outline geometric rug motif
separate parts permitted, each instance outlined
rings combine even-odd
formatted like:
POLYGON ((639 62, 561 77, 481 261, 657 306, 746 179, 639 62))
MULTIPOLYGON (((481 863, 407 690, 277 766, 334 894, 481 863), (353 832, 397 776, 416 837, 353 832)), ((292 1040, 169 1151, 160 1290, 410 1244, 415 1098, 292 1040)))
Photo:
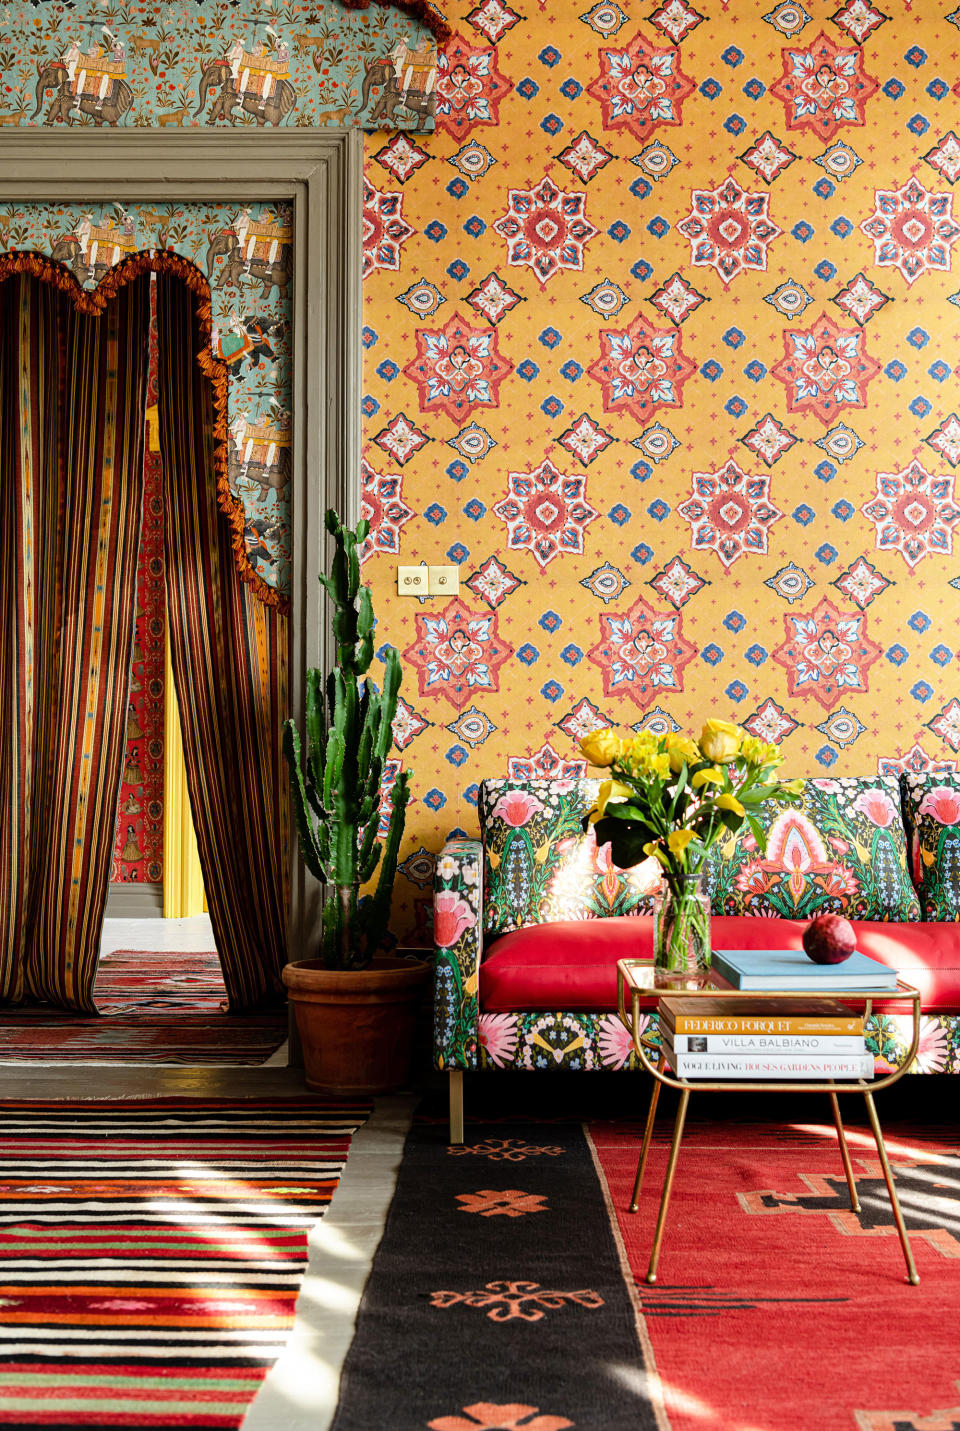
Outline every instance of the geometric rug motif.
POLYGON ((326 1210, 346 1160, 351 1135, 370 1113, 369 1103, 298 1097, 231 1101, 170 1098, 118 1102, 6 1101, 0 1110, 0 1425, 68 1430, 97 1427, 238 1428, 269 1367, 284 1347, 306 1263, 308 1232, 326 1210))
POLYGON ((671 1431, 703 1431, 706 1426, 760 1427, 783 1431, 959 1431, 960 1340, 952 1310, 960 1301, 960 1142, 956 1128, 883 1123, 882 1097, 877 1104, 920 1282, 910 1286, 871 1132, 854 1097, 840 1100, 862 1211, 853 1214, 833 1123, 776 1124, 686 1121, 655 1285, 645 1281, 673 1120, 663 1116, 654 1135, 637 1215, 628 1213, 642 1130, 638 1123, 589 1125, 661 1380, 671 1431))
POLYGON ((361 1303, 355 1335, 342 1371, 339 1404, 331 1431, 428 1428, 432 1431, 565 1431, 656 1431, 658 1420, 647 1394, 647 1364, 635 1312, 588 1141, 580 1125, 572 1122, 470 1122, 465 1146, 448 1147, 445 1122, 415 1121, 406 1142, 392 1205, 361 1303))
POLYGON ((217 952, 118 950, 101 954, 93 993, 100 1015, 75 1015, 40 1003, 0 1006, 0 1062, 67 1059, 106 1062, 154 1062, 255 1065, 267 1061, 287 1037, 287 1012, 283 1006, 242 1014, 227 1014, 224 983, 217 952))

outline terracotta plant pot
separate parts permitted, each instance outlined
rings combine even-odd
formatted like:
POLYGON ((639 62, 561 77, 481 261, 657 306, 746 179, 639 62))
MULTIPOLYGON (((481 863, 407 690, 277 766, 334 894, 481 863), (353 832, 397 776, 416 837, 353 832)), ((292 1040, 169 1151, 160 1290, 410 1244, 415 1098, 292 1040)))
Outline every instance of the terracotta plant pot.
POLYGON ((386 957, 375 959, 368 969, 353 971, 327 969, 320 960, 302 960, 285 965, 282 974, 294 1011, 303 1053, 306 1087, 319 1091, 351 1095, 366 1095, 388 1092, 403 1086, 408 1081, 418 1007, 430 967, 425 962, 386 957))

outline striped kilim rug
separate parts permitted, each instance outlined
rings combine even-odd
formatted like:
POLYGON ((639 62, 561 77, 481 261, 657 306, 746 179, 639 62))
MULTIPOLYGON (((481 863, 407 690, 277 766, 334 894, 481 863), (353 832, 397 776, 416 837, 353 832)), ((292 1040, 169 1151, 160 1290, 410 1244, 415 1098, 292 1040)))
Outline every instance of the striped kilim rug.
POLYGON ((0 1111, 0 1425, 64 1431, 88 1427, 237 1428, 269 1367, 284 1347, 306 1261, 308 1232, 328 1206, 346 1159, 351 1135, 371 1111, 368 1104, 303 1097, 239 1101, 180 1099, 115 1102, 4 1102, 0 1111))
POLYGON ((0 1007, 0 1063, 58 1059, 106 1062, 162 1062, 208 1064, 262 1064, 281 1046, 287 1035, 287 1014, 284 1006, 246 1014, 225 1013, 226 995, 217 952, 119 950, 102 954, 98 968, 94 994, 101 1017, 66 1013, 43 1003, 0 1007))

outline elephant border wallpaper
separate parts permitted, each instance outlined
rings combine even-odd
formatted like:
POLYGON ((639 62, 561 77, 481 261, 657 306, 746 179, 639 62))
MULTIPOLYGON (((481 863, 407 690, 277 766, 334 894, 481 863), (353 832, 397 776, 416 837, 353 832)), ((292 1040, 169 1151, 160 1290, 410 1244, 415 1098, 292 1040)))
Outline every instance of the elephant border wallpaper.
POLYGON ((195 0, 191 3, 114 0, 84 13, 73 0, 19 0, 0 7, 0 125, 76 125, 153 127, 240 126, 394 126, 427 131, 433 128, 437 52, 433 34, 409 15, 388 5, 352 10, 334 0, 312 5, 308 0, 274 0, 242 5, 236 0, 195 0))
POLYGON ((367 204, 395 221, 393 246, 368 246, 365 277, 364 508, 372 523, 366 563, 383 641, 401 650, 405 667, 394 755, 413 774, 395 922, 409 944, 428 945, 433 867, 448 832, 477 833, 477 786, 484 777, 580 776, 579 736, 598 727, 698 730, 706 716, 723 716, 783 745, 787 774, 826 777, 912 770, 956 771, 960 737, 957 618, 960 607, 960 391, 960 232, 959 11, 945 3, 653 0, 641 7, 575 0, 527 5, 488 0, 443 7, 454 34, 440 50, 435 134, 366 137, 367 204), (397 598, 396 563, 457 564, 461 590, 456 600, 397 598))

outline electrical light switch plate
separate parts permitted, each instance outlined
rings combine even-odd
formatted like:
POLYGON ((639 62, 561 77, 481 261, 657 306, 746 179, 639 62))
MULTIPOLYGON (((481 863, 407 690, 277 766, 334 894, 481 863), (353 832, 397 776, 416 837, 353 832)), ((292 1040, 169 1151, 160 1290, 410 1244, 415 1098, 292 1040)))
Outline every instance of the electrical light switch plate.
POLYGON ((402 596, 424 597, 428 595, 428 569, 426 565, 416 566, 399 566, 397 570, 398 594, 402 596))
POLYGON ((459 568, 455 566, 429 566, 428 593, 433 596, 446 596, 453 597, 459 595, 459 568))

